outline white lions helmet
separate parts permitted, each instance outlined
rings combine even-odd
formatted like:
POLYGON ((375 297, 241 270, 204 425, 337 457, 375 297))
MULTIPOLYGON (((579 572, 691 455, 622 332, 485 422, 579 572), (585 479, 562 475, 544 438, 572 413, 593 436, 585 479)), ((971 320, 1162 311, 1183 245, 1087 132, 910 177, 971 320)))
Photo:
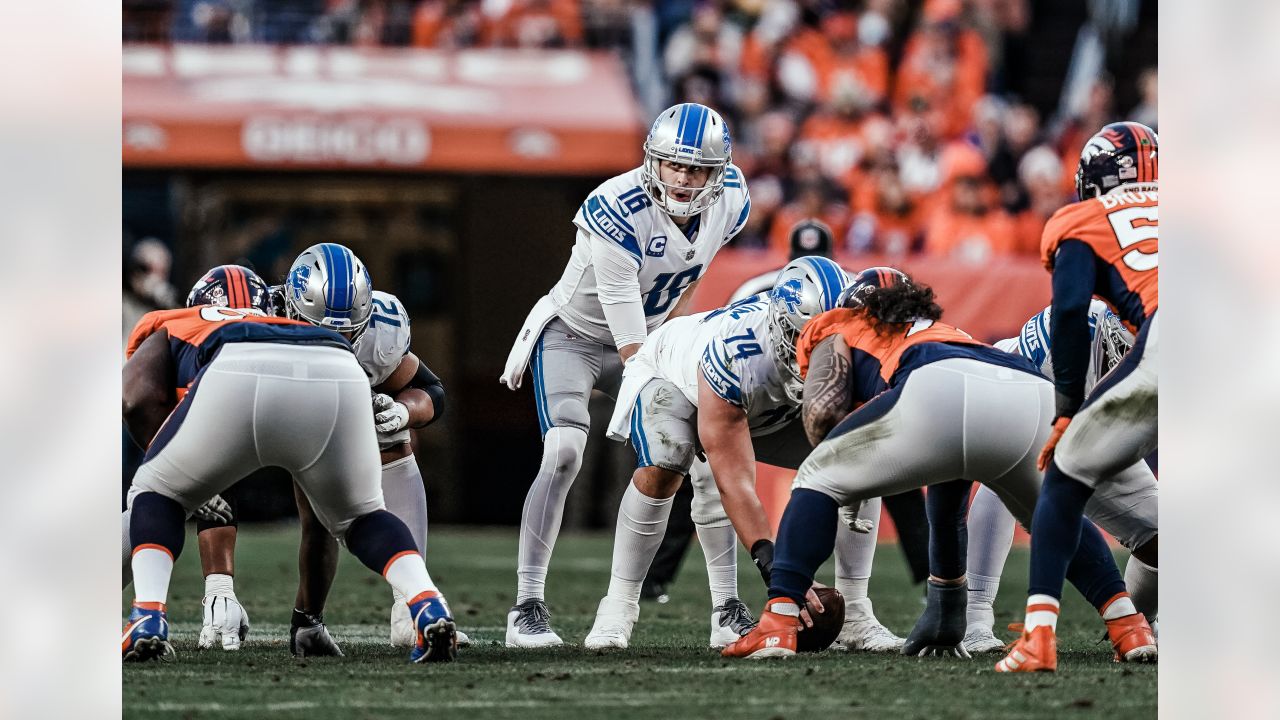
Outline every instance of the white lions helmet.
POLYGON ((644 188, 655 203, 669 214, 678 217, 688 217, 700 213, 715 204, 723 195, 726 169, 731 161, 731 140, 729 130, 722 117, 715 111, 701 104, 684 103, 673 106, 662 112, 654 122, 644 143, 645 160, 643 170, 644 188), (663 160, 689 165, 711 168, 706 184, 701 188, 692 189, 692 195, 686 202, 673 198, 670 190, 685 191, 690 190, 669 185, 660 181, 659 168, 663 160))
POLYGON ((768 323, 770 343, 779 366, 790 376, 786 384, 787 396, 794 402, 799 402, 803 385, 796 358, 796 344, 805 324, 815 316, 839 306, 838 301, 849 280, 847 273, 831 259, 819 256, 805 256, 792 261, 780 272, 773 288, 769 294, 769 312, 768 323))
POLYGON ((285 311, 287 317, 303 320, 318 326, 346 334, 351 338, 358 336, 367 325, 372 313, 372 290, 370 276, 364 264, 345 246, 334 243, 321 243, 308 248, 295 259, 283 287, 285 311))

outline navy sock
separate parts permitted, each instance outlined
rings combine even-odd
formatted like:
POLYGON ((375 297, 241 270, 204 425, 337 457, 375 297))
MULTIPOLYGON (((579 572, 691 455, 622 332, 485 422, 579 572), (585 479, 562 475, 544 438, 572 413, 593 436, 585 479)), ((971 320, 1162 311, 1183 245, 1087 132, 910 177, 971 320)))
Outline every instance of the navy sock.
POLYGON ((386 569, 388 564, 397 554, 407 551, 418 552, 411 533, 406 525, 393 514, 385 510, 377 510, 356 519, 348 529, 345 540, 348 549, 365 565, 376 573, 382 574, 386 569))
POLYGON ((772 598, 787 597, 803 605, 805 595, 812 585, 815 573, 821 565, 833 552, 838 519, 839 506, 834 499, 818 491, 806 489, 793 490, 781 522, 777 539, 768 595, 772 598))
POLYGON ((1078 548, 1067 569, 1066 577, 1088 601, 1100 612, 1108 601, 1127 589, 1109 547, 1100 531, 1086 518, 1082 518, 1080 541, 1078 548))
POLYGON ((1031 536, 1031 561, 1029 594, 1041 594, 1060 599, 1065 577, 1080 544, 1084 507, 1094 490, 1062 472, 1054 461, 1047 470, 1032 519, 1031 536))
POLYGON ((134 498, 130 518, 130 542, 134 549, 144 544, 158 545, 169 551, 175 561, 179 556, 183 548, 185 538, 184 525, 186 514, 183 508, 178 502, 154 492, 143 492, 134 498))
POLYGON ((964 575, 967 567, 967 513, 972 482, 967 480, 956 480, 929 486, 925 502, 930 528, 929 557, 929 572, 936 578, 950 580, 964 575))

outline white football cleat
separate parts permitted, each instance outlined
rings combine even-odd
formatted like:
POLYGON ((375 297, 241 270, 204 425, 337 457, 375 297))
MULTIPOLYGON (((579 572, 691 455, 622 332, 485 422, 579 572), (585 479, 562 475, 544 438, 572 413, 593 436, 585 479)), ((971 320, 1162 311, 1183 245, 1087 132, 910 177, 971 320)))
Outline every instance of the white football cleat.
POLYGON ((968 624, 962 645, 971 654, 1002 651, 1007 644, 994 635, 992 627, 981 623, 968 624))
POLYGON ((710 629, 709 648, 719 650, 736 641, 755 627, 757 623, 746 606, 737 598, 731 598, 713 609, 710 619, 710 629))
POLYGON ((834 650, 892 653, 900 652, 906 640, 896 635, 880 623, 874 615, 871 602, 868 598, 846 601, 845 619, 842 630, 832 645, 834 650))
POLYGON ((241 642, 246 638, 250 628, 247 612, 239 603, 234 594, 207 594, 202 598, 203 617, 202 626, 198 640, 198 648, 203 649, 210 649, 218 646, 227 651, 239 650, 241 642))
POLYGON ((505 643, 507 647, 530 648, 554 647, 564 645, 561 638, 549 626, 550 613, 544 600, 533 598, 513 606, 508 613, 505 643))
POLYGON ((400 647, 413 647, 416 642, 416 632, 406 603, 401 601, 394 601, 390 613, 390 641, 393 646, 400 647))
POLYGON ((589 649, 605 649, 609 648, 626 649, 629 645, 630 636, 639 613, 638 604, 619 601, 606 596, 600 602, 596 618, 591 631, 584 640, 584 648, 589 649))

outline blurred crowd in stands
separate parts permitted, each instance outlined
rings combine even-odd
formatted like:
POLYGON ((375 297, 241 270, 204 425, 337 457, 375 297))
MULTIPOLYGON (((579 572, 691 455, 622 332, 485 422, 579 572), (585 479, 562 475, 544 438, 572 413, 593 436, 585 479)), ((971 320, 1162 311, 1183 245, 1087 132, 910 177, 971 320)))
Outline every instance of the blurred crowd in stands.
POLYGON ((733 157, 749 179, 753 203, 751 222, 734 243, 744 247, 786 247, 788 227, 801 218, 820 217, 836 231, 842 254, 881 253, 893 258, 916 253, 943 255, 978 264, 1000 255, 1036 255, 1044 220, 1075 196, 1072 179, 1081 143, 1105 123, 1124 118, 1158 126, 1154 0, 1003 0, 655 0, 124 0, 125 41, 302 44, 308 43, 443 48, 572 48, 616 50, 626 59, 640 102, 651 115, 672 102, 697 101, 714 107, 727 118, 734 137, 733 157))

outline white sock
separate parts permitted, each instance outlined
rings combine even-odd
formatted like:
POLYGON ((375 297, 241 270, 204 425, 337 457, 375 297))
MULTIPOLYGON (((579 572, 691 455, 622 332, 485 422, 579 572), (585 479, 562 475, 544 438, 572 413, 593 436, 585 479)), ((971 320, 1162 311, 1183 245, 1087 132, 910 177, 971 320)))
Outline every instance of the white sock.
POLYGON ((704 526, 697 526, 697 535, 705 557, 713 609, 719 606, 728 600, 738 596, 736 559, 738 542, 735 530, 729 522, 714 527, 704 526))
POLYGON ((122 589, 127 588, 132 581, 133 577, 131 564, 132 560, 132 548, 130 538, 130 522, 131 510, 126 510, 122 512, 122 538, 121 542, 122 560, 122 589))
POLYGON ((983 484, 975 496, 968 515, 968 530, 969 536, 967 556, 968 584, 967 624, 980 624, 987 627, 994 627, 994 602, 997 596, 1002 574, 1014 536, 1015 519, 994 491, 983 484))
POLYGON ((1101 615, 1105 621, 1136 614, 1137 611, 1128 593, 1119 593, 1115 598, 1113 598, 1102 608, 1101 615))
POLYGON ((586 432, 570 427, 553 427, 546 433, 540 469, 527 495, 522 515, 519 546, 517 603, 530 599, 543 599, 548 565, 561 524, 566 496, 580 468, 587 440, 586 432))
POLYGON ((205 576, 205 596, 209 596, 216 595, 236 599, 234 588, 234 583, 233 576, 225 574, 214 573, 205 576))
POLYGON ((381 483, 386 509, 400 519, 409 528, 417 548, 425 558, 428 526, 427 503, 423 479, 414 454, 410 455, 382 466, 381 483))
POLYGON ((1047 626, 1056 632, 1056 625, 1059 614, 1059 600, 1051 596, 1040 594, 1028 596, 1027 609, 1024 628, 1028 633, 1037 627, 1047 626))
POLYGON ((421 594, 428 591, 438 591, 428 572, 422 557, 416 552, 402 552, 392 559, 384 572, 384 577, 394 590, 406 598, 415 599, 421 594))
POLYGON ((167 603, 167 591, 174 563, 173 557, 168 550, 157 545, 146 544, 138 547, 132 554, 131 564, 134 578, 135 602, 150 602, 167 603))
POLYGON ((876 523, 876 527, 869 533, 858 533, 849 529, 842 521, 838 523, 835 546, 835 587, 843 595, 847 605, 868 597, 868 588, 877 542, 877 534, 881 512, 881 500, 877 498, 865 503, 859 512, 859 517, 876 523))
POLYGON ((1124 575, 1124 580, 1133 603, 1139 612, 1143 613, 1149 623, 1156 622, 1158 614, 1158 569, 1150 566, 1131 556, 1126 565, 1124 575))
POLYGON ((629 483, 620 504, 615 535, 611 576, 608 592, 609 597, 623 602, 638 603, 643 580, 664 537, 674 498, 651 498, 643 494, 634 484, 629 483))

